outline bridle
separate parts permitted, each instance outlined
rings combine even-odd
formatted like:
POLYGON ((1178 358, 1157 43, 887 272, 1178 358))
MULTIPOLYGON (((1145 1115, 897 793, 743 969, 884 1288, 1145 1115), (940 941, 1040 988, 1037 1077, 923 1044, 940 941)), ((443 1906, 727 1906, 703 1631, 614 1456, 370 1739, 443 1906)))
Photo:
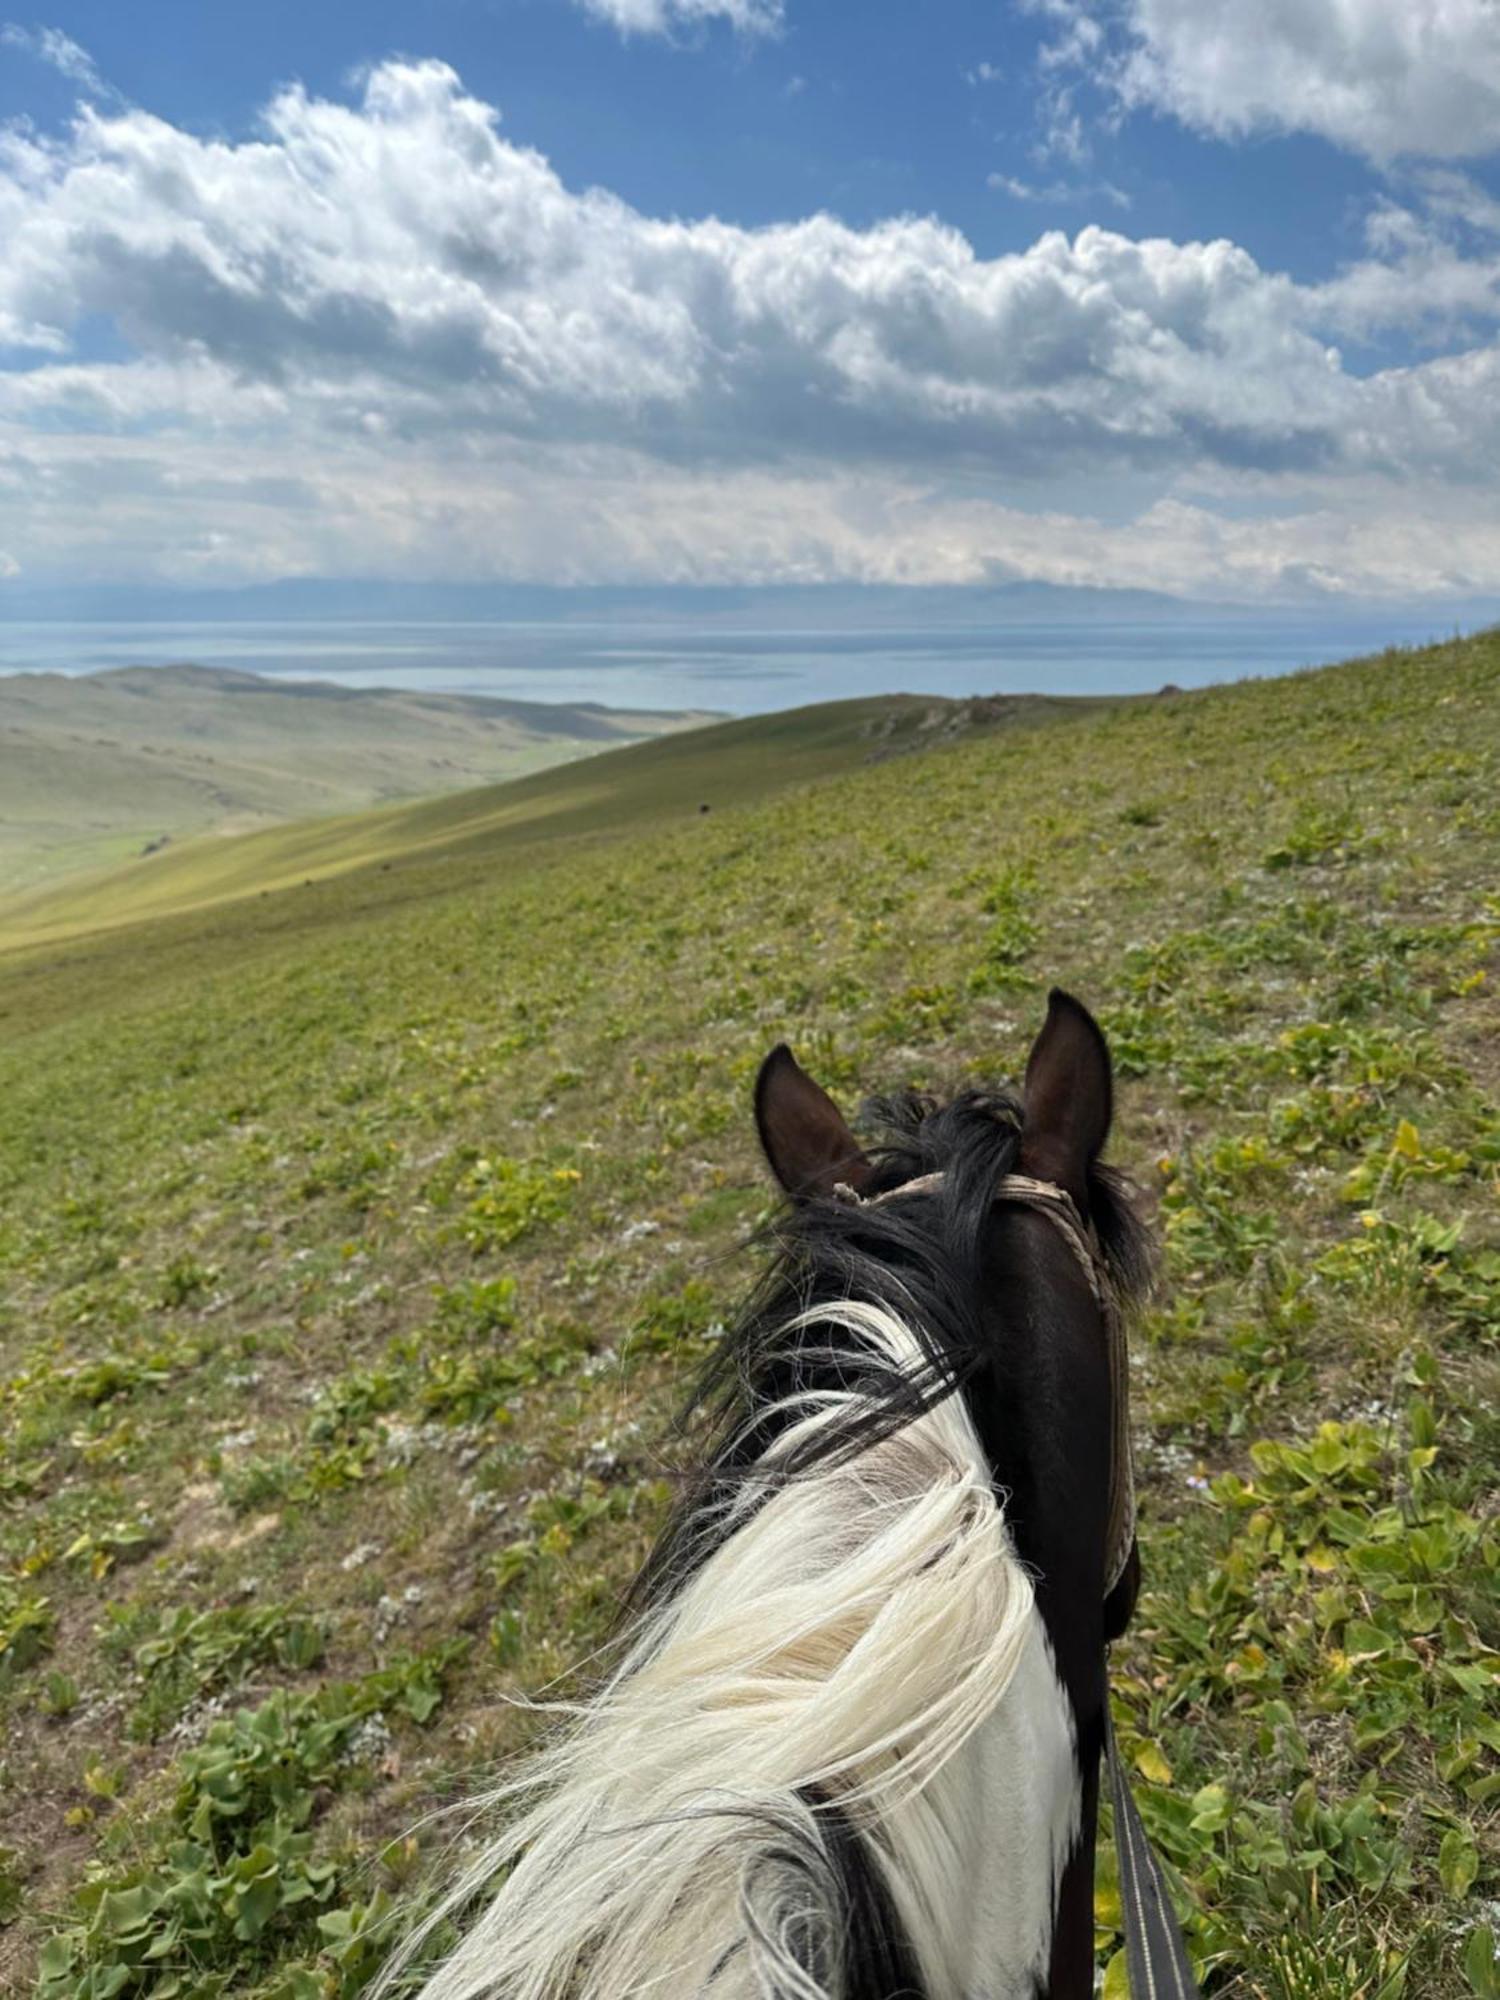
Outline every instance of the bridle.
MULTIPOLYGON (((1103 1322, 1107 1346, 1112 1413, 1112 1439, 1104 1580, 1105 1597, 1114 1589, 1127 1565, 1135 1539, 1136 1509, 1129 1407, 1129 1364, 1123 1312, 1096 1230, 1081 1214, 1073 1196, 1059 1184, 1019 1173, 1007 1173, 996 1180, 993 1201, 1025 1207, 1045 1217, 1061 1236, 1084 1275, 1103 1322)), ((925 1174, 871 1197, 860 1196, 847 1182, 834 1187, 835 1198, 857 1206, 876 1207, 902 1197, 933 1191, 945 1182, 942 1171, 925 1174)))
MULTIPOLYGON (((993 1200, 1027 1208, 1041 1215, 1060 1233, 1087 1281, 1104 1326, 1113 1412, 1104 1593, 1106 1598, 1122 1577, 1135 1543, 1136 1503, 1129 1407, 1129 1359, 1123 1311, 1097 1232, 1062 1185, 1019 1173, 1007 1173, 996 1181, 993 1200)), ((1117 1744, 1106 1690, 1104 1706, 1104 1751, 1109 1773, 1130 1991, 1135 2000, 1201 2000, 1158 1859, 1143 1828, 1117 1744)), ((833 1188, 834 1198, 861 1207, 879 1206, 896 1199, 937 1190, 946 1176, 937 1170, 867 1198, 842 1181, 833 1188)))

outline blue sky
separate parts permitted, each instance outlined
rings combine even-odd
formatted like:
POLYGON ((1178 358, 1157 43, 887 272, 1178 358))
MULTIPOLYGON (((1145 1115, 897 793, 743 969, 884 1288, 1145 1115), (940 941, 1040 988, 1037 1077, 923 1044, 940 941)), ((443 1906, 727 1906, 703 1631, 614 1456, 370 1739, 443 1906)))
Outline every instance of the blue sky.
POLYGON ((0 580, 240 583, 287 575, 660 583, 1049 581, 1260 601, 1456 599, 1500 591, 1500 12, 1489 0, 962 0, 922 7, 783 0, 367 0, 359 9, 271 0, 249 11, 167 0, 58 5, 0 28, 0 580))
MULTIPOLYGON (((1201 139, 1170 120, 1147 116, 1092 135, 1087 168, 1048 151, 1046 107, 1038 101, 1037 59, 1053 24, 991 0, 792 8, 780 34, 748 38, 722 26, 629 36, 567 0, 379 0, 356 8, 272 0, 253 9, 204 8, 199 0, 150 0, 125 8, 112 4, 52 7, 50 15, 129 99, 184 127, 234 136, 251 132, 272 86, 296 78, 318 95, 341 95, 357 70, 390 55, 434 56, 450 64, 476 95, 501 108, 509 137, 542 150, 571 185, 603 184, 649 214, 717 215, 752 226, 827 208, 858 227, 904 210, 941 214, 987 256, 1026 247, 1044 225, 1074 228, 1098 214, 1128 217, 1135 234, 1232 236, 1263 262, 1310 279, 1359 251, 1362 209, 1382 181, 1363 161, 1301 135, 1245 152, 1201 139), (991 175, 1059 193, 1050 201, 1008 193, 991 175), (1129 198, 1129 211, 1100 189, 1107 184, 1129 198)), ((70 80, 16 54, 0 73, 0 114, 65 123, 77 97, 70 80)))

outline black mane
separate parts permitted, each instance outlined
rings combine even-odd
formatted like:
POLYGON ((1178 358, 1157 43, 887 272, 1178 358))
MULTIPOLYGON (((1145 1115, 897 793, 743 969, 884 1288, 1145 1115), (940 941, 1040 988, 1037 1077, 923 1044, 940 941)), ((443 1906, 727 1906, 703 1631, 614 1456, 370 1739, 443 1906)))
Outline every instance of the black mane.
MULTIPOLYGON (((870 1100, 861 1122, 875 1134, 863 1202, 824 1196, 783 1207, 766 1233, 775 1253, 768 1268, 699 1378, 684 1414, 684 1428, 697 1440, 697 1470, 636 1584, 637 1603, 668 1595, 710 1557, 720 1538, 728 1502, 748 1480, 768 1478, 760 1462, 774 1438, 787 1398, 830 1383, 860 1389, 846 1421, 823 1432, 805 1453, 778 1461, 778 1481, 847 1458, 899 1430, 967 1382, 987 1363, 980 1325, 979 1246, 998 1180, 1019 1167, 1021 1107, 1009 1092, 967 1089, 946 1103, 912 1091, 870 1100), (814 1327, 788 1331, 788 1323, 810 1308, 845 1301, 874 1304, 898 1315, 919 1336, 925 1355, 920 1370, 896 1371, 881 1356, 814 1327), (875 1204, 868 1199, 938 1171, 943 1183, 918 1198, 875 1204)), ((1117 1172, 1097 1166, 1089 1172, 1089 1211, 1121 1302, 1137 1297, 1150 1279, 1149 1241, 1117 1172)))

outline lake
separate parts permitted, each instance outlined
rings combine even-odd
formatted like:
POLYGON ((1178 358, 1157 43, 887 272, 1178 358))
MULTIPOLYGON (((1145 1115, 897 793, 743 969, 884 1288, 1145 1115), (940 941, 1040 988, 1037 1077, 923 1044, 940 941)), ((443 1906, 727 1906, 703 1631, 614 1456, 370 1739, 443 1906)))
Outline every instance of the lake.
POLYGON ((1283 673, 1380 649, 1453 636, 1453 625, 1435 610, 1358 618, 1268 616, 1111 623, 1101 620, 914 628, 767 629, 591 622, 402 622, 0 623, 0 672, 50 670, 74 674, 132 665, 186 662, 360 686, 391 686, 557 702, 593 701, 626 708, 700 708, 745 714, 852 696, 902 691, 940 695, 1032 691, 1067 694, 1134 692, 1283 673))

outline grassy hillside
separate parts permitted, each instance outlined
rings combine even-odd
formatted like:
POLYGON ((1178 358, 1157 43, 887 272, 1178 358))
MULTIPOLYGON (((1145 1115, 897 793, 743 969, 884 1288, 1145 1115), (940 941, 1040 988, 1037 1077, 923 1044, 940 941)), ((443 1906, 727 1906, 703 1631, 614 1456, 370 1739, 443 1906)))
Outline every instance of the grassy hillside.
MULTIPOLYGON (((959 701, 898 695, 819 705, 667 735, 589 758, 585 765, 375 811, 294 823, 238 838, 202 840, 0 904, 0 947, 53 941, 292 886, 305 887, 351 873, 433 862, 451 887, 454 865, 467 861, 490 869, 518 850, 567 836, 608 834, 765 797, 787 786, 968 734, 1096 713, 1108 703, 1029 696, 983 697, 959 701)), ((318 912, 337 911, 350 895, 368 898, 369 884, 343 887, 318 912)), ((409 892, 403 885, 375 886, 374 904, 409 892)))
POLYGON ((385 800, 434 794, 517 775, 681 725, 683 717, 396 690, 365 690, 190 666, 126 669, 75 678, 52 673, 0 676, 0 895, 134 857, 161 841, 352 810, 385 800))
MULTIPOLYGON (((419 1822, 525 1737, 507 1695, 542 1686, 597 1644, 666 1504, 667 1415, 756 1261, 742 1243, 766 1205, 747 1099, 757 1059, 782 1034, 837 1093, 1014 1073, 1056 978, 1099 1008, 1122 1073, 1114 1157, 1134 1172, 1166 1241, 1167 1290, 1136 1336, 1146 1595, 1116 1665, 1117 1716, 1151 1830, 1176 1867, 1207 1991, 1246 2000, 1493 1994, 1496 1821, 1500 1241, 1496 946, 1500 933, 1500 642, 1491 637, 1333 670, 970 734, 876 764, 845 755, 758 800, 743 733, 700 738, 671 811, 574 801, 568 839, 520 838, 483 813, 463 837, 329 880, 0 958, 0 1425, 1 1988, 47 1995, 353 1997, 386 1947, 389 1912, 445 1866, 443 1827, 419 1822)), ((1105 1866, 1097 1909, 1107 1993, 1119 1994, 1119 1906, 1105 1866)))

